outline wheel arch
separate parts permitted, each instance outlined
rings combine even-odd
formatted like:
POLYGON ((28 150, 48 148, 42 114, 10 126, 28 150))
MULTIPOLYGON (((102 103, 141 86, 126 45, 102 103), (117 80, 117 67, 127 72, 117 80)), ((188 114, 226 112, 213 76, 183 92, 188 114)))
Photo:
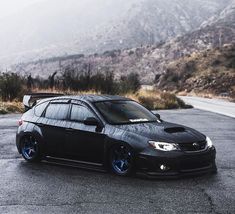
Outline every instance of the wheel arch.
POLYGON ((43 140, 43 138, 38 132, 34 131, 26 131, 22 133, 21 134, 19 137, 19 147, 18 149, 20 154, 21 154, 21 150, 20 149, 22 142, 22 141, 24 138, 32 136, 32 137, 36 139, 36 140, 40 145, 41 148, 39 149, 43 150, 40 152, 44 152, 45 150, 45 144, 43 140))
POLYGON ((128 146, 132 150, 134 154, 134 158, 136 158, 136 152, 134 147, 129 143, 125 141, 119 140, 108 140, 110 141, 106 142, 105 155, 104 153, 105 157, 104 159, 105 159, 104 163, 107 168, 109 165, 109 159, 111 148, 112 150, 115 146, 119 145, 123 145, 128 146))

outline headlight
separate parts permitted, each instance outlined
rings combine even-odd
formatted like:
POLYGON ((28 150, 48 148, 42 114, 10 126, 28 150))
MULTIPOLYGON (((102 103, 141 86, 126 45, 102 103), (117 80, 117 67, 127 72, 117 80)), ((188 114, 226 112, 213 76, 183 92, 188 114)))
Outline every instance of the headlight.
POLYGON ((171 143, 161 142, 149 141, 149 144, 154 148, 158 150, 165 151, 170 151, 179 150, 179 148, 177 144, 171 143))
POLYGON ((208 137, 206 137, 207 147, 211 148, 213 145, 213 144, 210 138, 208 137))

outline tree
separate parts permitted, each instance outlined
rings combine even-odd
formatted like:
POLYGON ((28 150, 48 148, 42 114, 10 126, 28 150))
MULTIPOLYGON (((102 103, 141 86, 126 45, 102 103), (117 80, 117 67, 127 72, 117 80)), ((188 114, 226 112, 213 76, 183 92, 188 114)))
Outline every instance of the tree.
POLYGON ((53 74, 49 76, 49 80, 50 88, 53 89, 55 82, 55 76, 57 73, 58 72, 54 72, 53 74))
POLYGON ((27 78, 27 89, 30 90, 31 90, 31 89, 33 85, 33 79, 30 73, 29 76, 27 78))

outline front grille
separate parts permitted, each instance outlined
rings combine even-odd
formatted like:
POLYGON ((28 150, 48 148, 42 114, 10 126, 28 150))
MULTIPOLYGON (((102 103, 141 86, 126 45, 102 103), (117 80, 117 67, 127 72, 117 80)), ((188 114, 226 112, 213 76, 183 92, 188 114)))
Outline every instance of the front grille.
POLYGON ((206 148, 207 142, 205 141, 198 141, 200 142, 185 143, 180 143, 179 146, 182 151, 187 151, 191 152, 204 150, 206 148))

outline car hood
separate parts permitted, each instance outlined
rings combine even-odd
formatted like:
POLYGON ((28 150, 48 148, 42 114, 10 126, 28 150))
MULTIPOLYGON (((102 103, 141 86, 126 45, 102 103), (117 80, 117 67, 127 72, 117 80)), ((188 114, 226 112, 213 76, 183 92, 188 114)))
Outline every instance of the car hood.
POLYGON ((155 122, 151 123, 142 123, 136 124, 118 125, 115 127, 124 130, 128 132, 131 132, 149 139, 149 140, 162 141, 168 142, 171 143, 190 143, 195 142, 202 141, 206 139, 205 135, 204 135, 197 131, 191 128, 176 124, 165 122, 160 123, 155 122))

